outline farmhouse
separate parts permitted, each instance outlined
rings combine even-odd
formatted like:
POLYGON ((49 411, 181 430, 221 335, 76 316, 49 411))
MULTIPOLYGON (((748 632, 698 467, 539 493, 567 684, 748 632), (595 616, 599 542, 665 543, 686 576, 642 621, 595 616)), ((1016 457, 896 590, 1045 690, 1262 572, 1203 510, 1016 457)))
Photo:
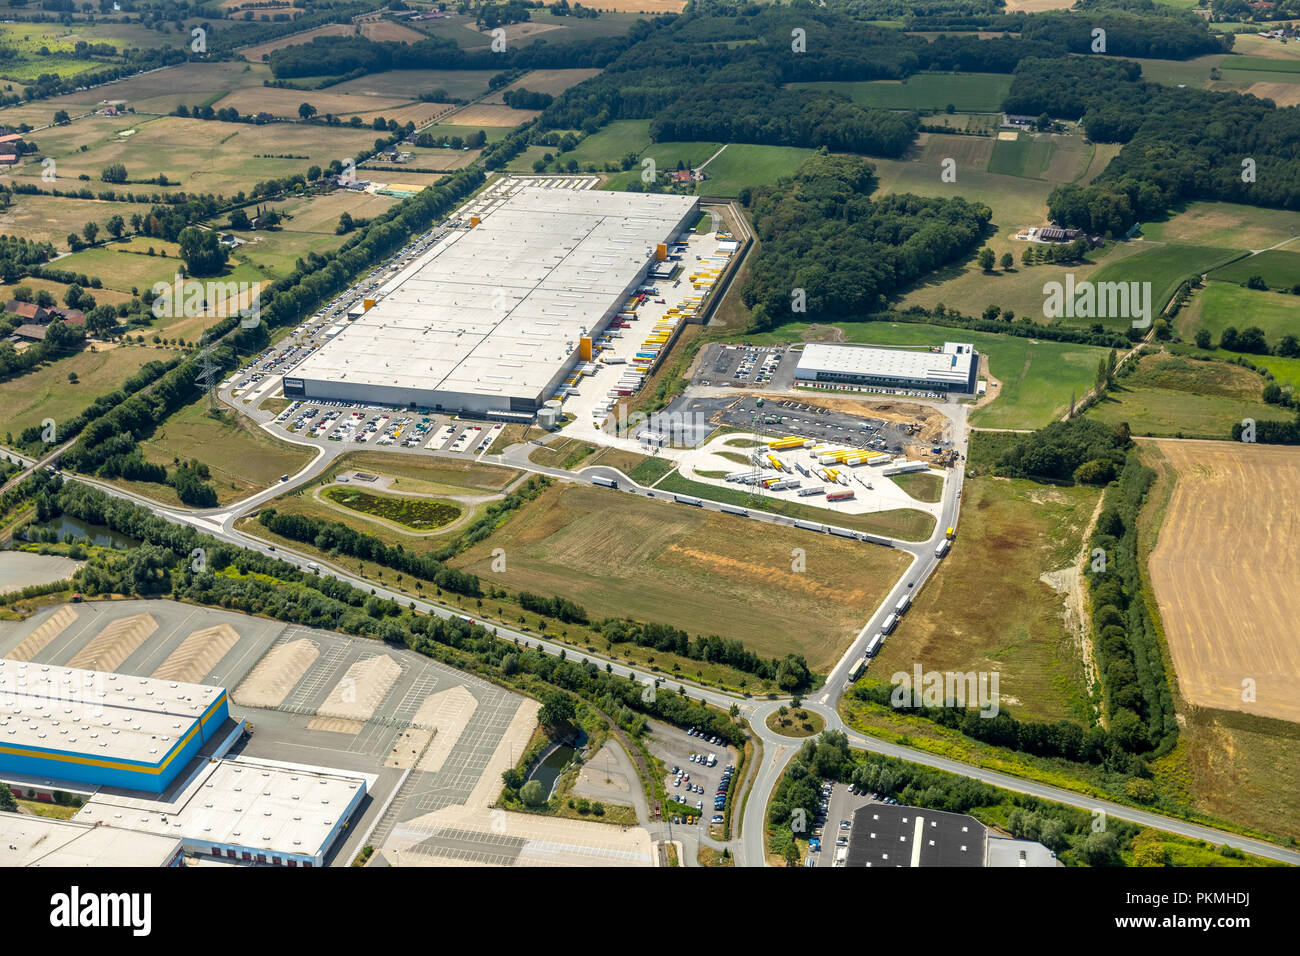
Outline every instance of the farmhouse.
POLYGON ((44 323, 49 321, 50 315, 47 309, 32 303, 15 300, 10 300, 5 307, 6 313, 16 315, 33 323, 44 323))
POLYGON ((696 197, 529 188, 503 199, 468 230, 454 230, 377 292, 377 304, 308 358, 283 384, 286 396, 462 411, 513 420, 530 420, 580 360, 579 340, 602 332, 646 276, 665 240, 678 235, 699 211, 696 197))

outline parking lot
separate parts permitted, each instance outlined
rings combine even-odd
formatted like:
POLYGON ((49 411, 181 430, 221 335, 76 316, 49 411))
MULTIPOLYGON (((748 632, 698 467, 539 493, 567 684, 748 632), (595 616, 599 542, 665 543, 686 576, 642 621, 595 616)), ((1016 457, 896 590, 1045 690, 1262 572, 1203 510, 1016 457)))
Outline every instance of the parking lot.
POLYGON ((781 389, 790 387, 793 380, 793 372, 798 356, 784 347, 756 347, 732 345, 711 345, 706 350, 697 367, 694 384, 709 386, 728 385, 736 387, 766 387, 781 389))
POLYGON ((879 419, 855 416, 792 399, 788 400, 764 399, 761 407, 756 397, 746 397, 730 405, 719 414, 716 423, 748 429, 753 428, 756 419, 764 435, 795 436, 851 447, 860 447, 899 455, 911 440, 904 425, 879 419))
MULTIPOLYGON (((840 849, 846 851, 842 856, 847 856, 847 848, 852 834, 851 825, 854 813, 861 807, 876 801, 871 794, 851 792, 848 785, 824 781, 822 785, 821 811, 814 819, 810 834, 810 850, 816 840, 821 848, 810 853, 808 858, 816 867, 836 867, 840 849)), ((892 798, 885 801, 896 803, 892 798)))
POLYGON ((664 806, 664 817, 675 823, 701 822, 707 825, 720 824, 723 810, 718 806, 721 785, 725 779, 728 788, 735 783, 727 768, 735 769, 737 750, 717 738, 655 723, 647 741, 653 754, 663 761, 667 772, 663 782, 670 802, 664 806), (709 765, 709 756, 714 758, 713 766, 709 765))
POLYGON ((294 401, 275 417, 274 424, 302 437, 355 444, 404 448, 422 448, 450 453, 476 455, 485 452, 505 427, 502 423, 479 423, 456 420, 447 415, 419 414, 386 408, 381 410, 353 403, 294 401))

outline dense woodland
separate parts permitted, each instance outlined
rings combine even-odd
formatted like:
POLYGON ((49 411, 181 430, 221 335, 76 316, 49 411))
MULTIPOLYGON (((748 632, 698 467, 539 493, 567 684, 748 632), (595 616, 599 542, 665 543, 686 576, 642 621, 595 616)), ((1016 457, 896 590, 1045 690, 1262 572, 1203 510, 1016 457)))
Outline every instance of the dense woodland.
POLYGON ((979 244, 992 214, 988 207, 962 199, 923 198, 905 194, 868 198, 876 185, 871 164, 855 157, 820 155, 805 162, 793 176, 753 192, 750 201, 755 231, 761 244, 750 265, 750 277, 741 291, 744 303, 752 309, 751 325, 757 331, 805 312, 809 316, 861 317, 882 310, 889 296, 934 269, 967 256, 979 244), (803 289, 803 302, 791 293, 803 289))

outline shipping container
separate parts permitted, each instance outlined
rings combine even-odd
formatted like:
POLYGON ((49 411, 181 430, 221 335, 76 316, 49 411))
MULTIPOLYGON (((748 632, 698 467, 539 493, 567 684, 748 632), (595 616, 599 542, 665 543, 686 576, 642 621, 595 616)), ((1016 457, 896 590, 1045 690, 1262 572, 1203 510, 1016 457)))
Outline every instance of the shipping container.
POLYGON ((805 497, 817 495, 824 493, 824 488, 817 486, 811 486, 813 487, 803 488, 798 491, 798 495, 801 497, 805 497))
POLYGON ((592 478, 592 484, 610 488, 617 488, 619 483, 614 479, 598 476, 592 478))
POLYGON ((950 544, 950 540, 944 539, 939 544, 935 551, 936 558, 943 558, 949 550, 950 544))
POLYGON ((681 503, 698 507, 702 507, 702 501, 701 499, 689 496, 675 494, 673 498, 675 502, 681 503))
POLYGON ((829 526, 828 530, 830 534, 842 537, 857 539, 857 533, 852 531, 834 526, 829 526))
POLYGON ((824 525, 817 523, 801 520, 794 520, 794 526, 801 529, 822 532, 826 530, 824 525))
POLYGON ((884 620, 881 627, 881 632, 886 635, 890 634, 898 622, 898 615, 892 611, 884 620))
POLYGON ((725 513, 742 516, 748 516, 748 512, 746 509, 731 505, 724 504, 720 505, 720 510, 725 513))
POLYGON ((866 651, 866 658, 873 658, 878 652, 880 647, 883 642, 883 634, 877 633, 868 644, 866 651))

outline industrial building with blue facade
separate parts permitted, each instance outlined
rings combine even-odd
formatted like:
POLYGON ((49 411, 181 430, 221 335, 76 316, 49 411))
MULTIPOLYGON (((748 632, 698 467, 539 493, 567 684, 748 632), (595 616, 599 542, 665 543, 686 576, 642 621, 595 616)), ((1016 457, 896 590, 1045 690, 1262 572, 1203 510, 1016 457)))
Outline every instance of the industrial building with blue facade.
POLYGON ((222 688, 113 673, 0 659, 0 775, 55 778, 79 783, 162 794, 208 741, 218 734, 229 735, 228 693, 222 688))

